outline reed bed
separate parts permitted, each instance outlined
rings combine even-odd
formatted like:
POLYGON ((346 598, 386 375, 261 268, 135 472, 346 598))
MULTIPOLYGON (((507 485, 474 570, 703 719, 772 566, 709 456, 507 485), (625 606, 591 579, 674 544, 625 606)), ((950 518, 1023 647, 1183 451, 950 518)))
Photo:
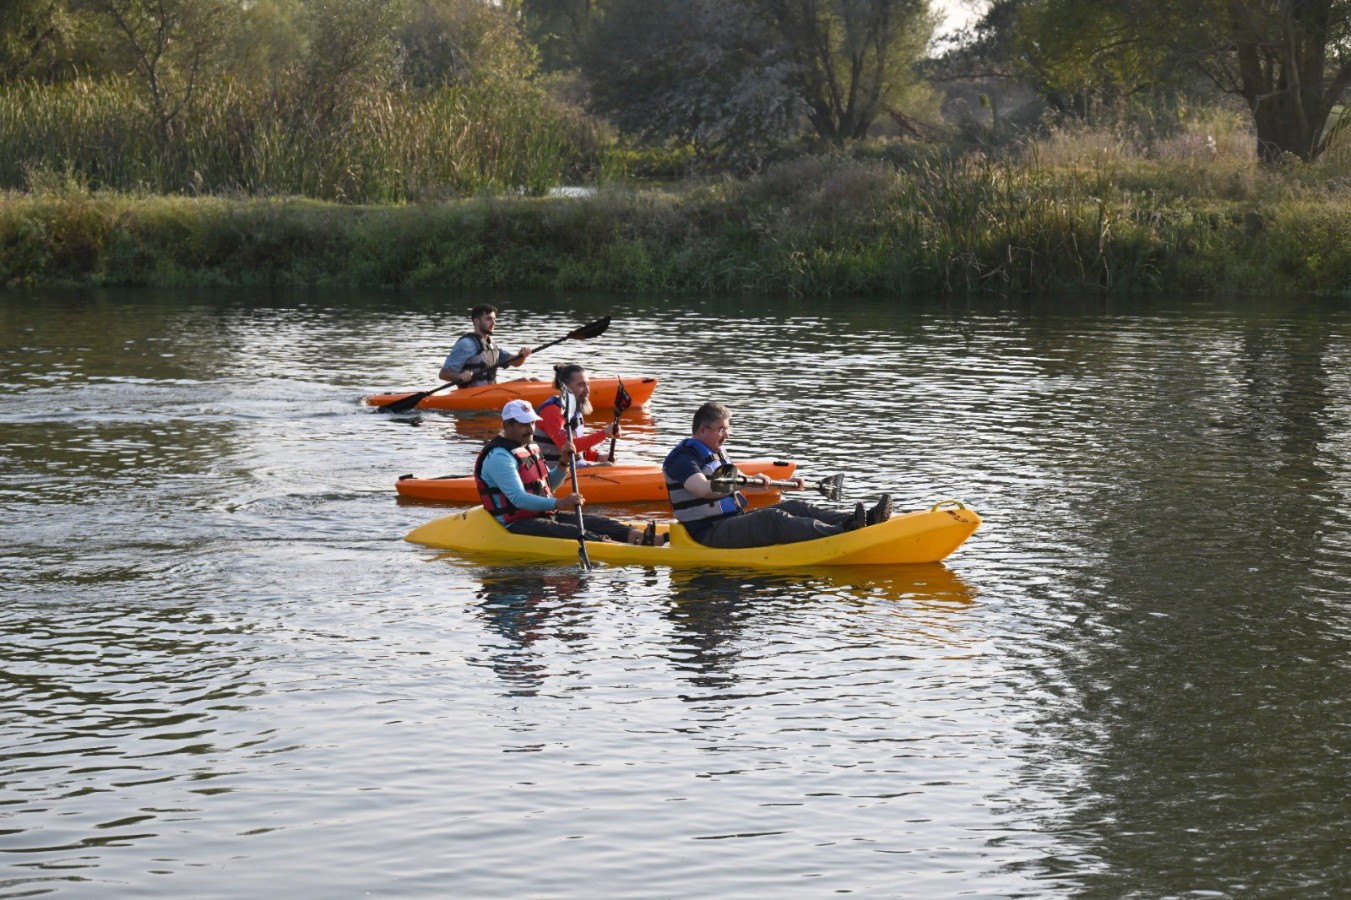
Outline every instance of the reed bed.
POLYGON ((259 96, 228 80, 204 86, 198 100, 172 122, 169 141, 163 140, 142 94, 128 81, 80 80, 59 86, 17 82, 0 88, 0 189, 42 189, 69 181, 94 189, 146 194, 298 195, 350 203, 397 203, 466 195, 484 190, 541 193, 581 166, 597 166, 598 142, 586 125, 555 108, 541 92, 488 84, 411 93, 382 91, 365 94, 338 114, 319 118, 307 112, 300 101, 259 96))
MULTIPOLYGON (((902 161, 843 154, 784 162, 755 178, 694 180, 659 189, 609 183, 588 197, 527 197, 517 191, 399 205, 359 206, 295 199, 157 198, 98 191, 58 179, 49 191, 0 196, 0 283, 352 285, 788 294, 813 296, 1198 291, 1253 293, 1309 292, 1351 297, 1351 186, 1337 166, 1260 167, 1238 151, 1244 142, 1226 135, 1210 140, 1175 133, 1153 143, 1051 135, 1004 156, 915 152, 902 161)), ((412 195, 462 175, 454 161, 431 174, 402 172, 401 190, 412 195)), ((442 111, 437 141, 446 145, 472 128, 442 111)), ((501 167, 498 157, 479 153, 475 164, 501 167)), ((504 131, 495 146, 512 147, 512 136, 504 131)))

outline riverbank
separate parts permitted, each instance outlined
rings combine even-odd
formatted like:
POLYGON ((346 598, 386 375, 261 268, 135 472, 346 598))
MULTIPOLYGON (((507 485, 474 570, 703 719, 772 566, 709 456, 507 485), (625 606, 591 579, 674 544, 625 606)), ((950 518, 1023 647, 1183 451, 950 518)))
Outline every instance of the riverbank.
POLYGON ((1010 163, 976 156, 956 160, 809 159, 783 164, 754 179, 693 182, 661 189, 607 186, 589 196, 477 198, 422 205, 353 206, 298 199, 146 197, 68 190, 0 195, 0 283, 11 286, 48 284, 422 287, 852 295, 1186 291, 1351 294, 1351 208, 1346 189, 1308 172, 1228 171, 1201 159, 1183 164, 1137 163, 1125 172, 1099 162, 1010 163))

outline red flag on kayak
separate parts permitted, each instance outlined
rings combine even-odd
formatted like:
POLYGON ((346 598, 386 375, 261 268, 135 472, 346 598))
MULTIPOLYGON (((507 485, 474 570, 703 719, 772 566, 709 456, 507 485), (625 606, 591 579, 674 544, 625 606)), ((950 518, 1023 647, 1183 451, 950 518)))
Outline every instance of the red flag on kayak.
POLYGON ((619 427, 621 414, 632 406, 632 398, 623 386, 622 379, 618 379, 618 385, 615 398, 613 428, 609 445, 609 460, 613 463, 615 456, 615 448, 619 427))
POLYGON ((619 378, 614 407, 614 412, 617 417, 632 406, 632 398, 623 386, 622 379, 619 378))

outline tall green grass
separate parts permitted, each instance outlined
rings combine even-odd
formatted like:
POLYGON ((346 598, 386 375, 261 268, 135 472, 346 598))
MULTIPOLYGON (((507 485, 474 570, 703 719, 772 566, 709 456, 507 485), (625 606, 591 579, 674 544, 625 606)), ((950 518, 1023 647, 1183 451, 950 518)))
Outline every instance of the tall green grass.
POLYGON ((42 188, 54 177, 98 189, 157 194, 297 195, 353 203, 395 203, 467 195, 481 190, 541 193, 583 166, 599 166, 600 144, 591 125, 552 104, 540 91, 487 83, 415 93, 379 91, 363 95, 339 118, 315 123, 300 104, 254 94, 229 81, 204 86, 196 102, 175 119, 168 145, 161 141, 144 97, 129 81, 83 80, 54 86, 23 82, 0 86, 0 188, 42 188))
POLYGON ((656 189, 609 184, 589 197, 535 198, 512 194, 378 207, 278 199, 158 198, 89 191, 79 181, 52 177, 50 191, 0 196, 0 283, 52 282, 427 286, 836 295, 1201 291, 1351 295, 1351 182, 1337 165, 1261 167, 1238 131, 1216 133, 1216 123, 1206 122, 1147 141, 1119 133, 1055 132, 1004 156, 907 151, 902 161, 845 154, 783 162, 755 178, 696 180, 656 189))

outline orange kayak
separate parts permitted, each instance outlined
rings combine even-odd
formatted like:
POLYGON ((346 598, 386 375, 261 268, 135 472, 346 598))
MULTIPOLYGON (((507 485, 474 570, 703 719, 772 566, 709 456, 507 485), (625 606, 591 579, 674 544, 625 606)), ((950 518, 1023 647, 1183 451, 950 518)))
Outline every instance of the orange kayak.
MULTIPOLYGON (((448 388, 425 398, 417 404, 416 409, 455 410, 500 410, 505 403, 514 399, 526 399, 536 408, 557 391, 551 381, 536 379, 516 379, 495 384, 466 388, 448 388)), ((591 377, 590 382, 590 400, 598 413, 613 410, 620 377, 591 377)), ((656 378, 635 376, 623 378, 623 386, 632 399, 632 407, 642 407, 649 401, 658 384, 656 378)), ((377 407, 396 401, 418 391, 404 391, 367 396, 366 405, 377 407)))
MULTIPOLYGON (((614 466, 586 466, 578 469, 579 488, 588 504, 665 501, 668 495, 661 467, 654 465, 618 465, 614 466)), ((395 485, 400 496, 413 499, 477 505, 480 501, 472 476, 451 476, 436 478, 418 478, 403 475, 395 485)), ((774 481, 792 477, 797 463, 759 459, 737 462, 740 473, 748 475, 767 474, 774 481)), ((565 480, 556 493, 562 497, 571 493, 571 481, 565 480)))

